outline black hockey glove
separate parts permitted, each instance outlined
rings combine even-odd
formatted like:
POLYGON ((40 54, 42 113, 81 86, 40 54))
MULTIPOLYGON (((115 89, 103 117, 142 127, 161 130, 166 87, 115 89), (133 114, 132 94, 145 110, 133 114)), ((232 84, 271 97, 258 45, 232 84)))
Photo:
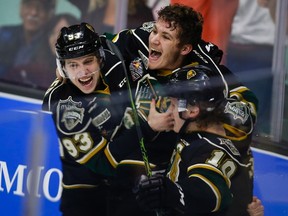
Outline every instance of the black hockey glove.
POLYGON ((147 211, 160 210, 158 209, 165 210, 175 210, 179 212, 184 212, 185 205, 184 198, 184 194, 181 187, 177 184, 174 183, 168 178, 158 174, 159 175, 154 175, 150 177, 145 176, 141 176, 141 178, 138 184, 136 191, 136 198, 137 202, 142 209, 147 211))

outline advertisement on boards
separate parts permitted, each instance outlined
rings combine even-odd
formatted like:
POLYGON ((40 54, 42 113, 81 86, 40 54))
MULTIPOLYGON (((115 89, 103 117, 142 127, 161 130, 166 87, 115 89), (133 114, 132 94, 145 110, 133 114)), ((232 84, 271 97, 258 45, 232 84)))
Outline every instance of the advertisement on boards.
POLYGON ((49 216, 56 216, 60 215, 59 208, 59 203, 62 190, 61 185, 62 172, 61 171, 58 144, 56 133, 50 115, 41 111, 41 101, 19 98, 9 98, 0 96, 0 132, 1 136, 0 167, 0 203, 1 215, 6 215, 21 216, 26 215, 49 216))

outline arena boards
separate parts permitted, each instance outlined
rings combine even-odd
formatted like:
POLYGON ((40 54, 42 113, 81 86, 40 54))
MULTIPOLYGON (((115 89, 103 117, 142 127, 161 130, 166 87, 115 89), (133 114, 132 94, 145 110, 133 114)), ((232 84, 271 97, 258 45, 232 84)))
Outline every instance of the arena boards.
MULTIPOLYGON (((28 215, 47 216, 61 216, 58 209, 62 187, 60 186, 62 175, 59 158, 57 138, 50 114, 41 112, 41 100, 37 100, 3 93, 0 93, 0 144, 1 148, 0 155, 0 207, 1 215, 23 216, 23 212, 29 212, 28 215)), ((255 181, 254 194, 258 196, 262 201, 265 207, 265 215, 270 216, 280 216, 288 215, 288 158, 284 156, 256 148, 252 148, 255 159, 255 181)))

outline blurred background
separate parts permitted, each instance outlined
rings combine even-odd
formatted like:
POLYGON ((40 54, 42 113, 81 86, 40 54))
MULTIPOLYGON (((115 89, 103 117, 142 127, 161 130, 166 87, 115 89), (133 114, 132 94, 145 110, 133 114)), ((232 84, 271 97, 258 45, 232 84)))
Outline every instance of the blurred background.
POLYGON ((60 182, 61 174, 58 156, 58 146, 56 134, 50 116, 41 112, 41 100, 46 90, 54 79, 56 66, 54 46, 58 33, 62 27, 81 22, 87 22, 93 25, 96 31, 100 34, 106 32, 115 33, 125 28, 135 28, 144 22, 157 19, 157 9, 171 3, 180 3, 188 5, 200 11, 204 17, 203 38, 216 44, 225 52, 221 62, 234 72, 245 85, 254 91, 259 100, 259 108, 257 124, 252 143, 255 159, 255 192, 263 201, 267 215, 288 215, 287 181, 288 165, 287 159, 288 149, 288 0, 104 0, 1 0, 0 5, 0 133, 1 137, 0 166, 0 215, 59 215, 58 210, 59 195, 61 191, 60 182), (36 182, 31 181, 33 175, 36 175, 36 182), (34 209, 30 206, 39 206, 34 209))

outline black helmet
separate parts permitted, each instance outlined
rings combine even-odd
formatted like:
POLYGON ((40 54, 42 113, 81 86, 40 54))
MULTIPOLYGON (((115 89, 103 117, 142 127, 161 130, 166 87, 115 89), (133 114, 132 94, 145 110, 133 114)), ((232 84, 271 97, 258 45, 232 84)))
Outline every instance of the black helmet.
MULTIPOLYGON (((167 92, 169 96, 181 99, 186 102, 192 105, 194 104, 205 103, 205 110, 209 112, 215 109, 225 97, 224 95, 225 91, 225 87, 221 77, 211 70, 211 69, 205 66, 198 65, 196 66, 189 66, 180 68, 173 73, 170 78, 168 84, 167 92)), ((185 102, 183 105, 185 106, 185 102)))
POLYGON ((92 26, 86 23, 80 23, 82 24, 73 25, 69 27, 63 27, 61 30, 56 43, 56 61, 57 67, 59 72, 62 77, 68 77, 63 68, 64 64, 64 60, 67 59, 75 58, 83 56, 94 53, 99 60, 100 58, 100 65, 103 66, 105 58, 105 54, 98 34, 97 34, 92 26))
POLYGON ((56 43, 56 51, 57 57, 60 61, 62 60, 80 57, 88 54, 95 53, 98 58, 104 58, 104 54, 100 39, 98 34, 97 34, 92 26, 86 23, 80 23, 82 24, 73 25, 69 27, 63 27, 61 30, 56 43))

